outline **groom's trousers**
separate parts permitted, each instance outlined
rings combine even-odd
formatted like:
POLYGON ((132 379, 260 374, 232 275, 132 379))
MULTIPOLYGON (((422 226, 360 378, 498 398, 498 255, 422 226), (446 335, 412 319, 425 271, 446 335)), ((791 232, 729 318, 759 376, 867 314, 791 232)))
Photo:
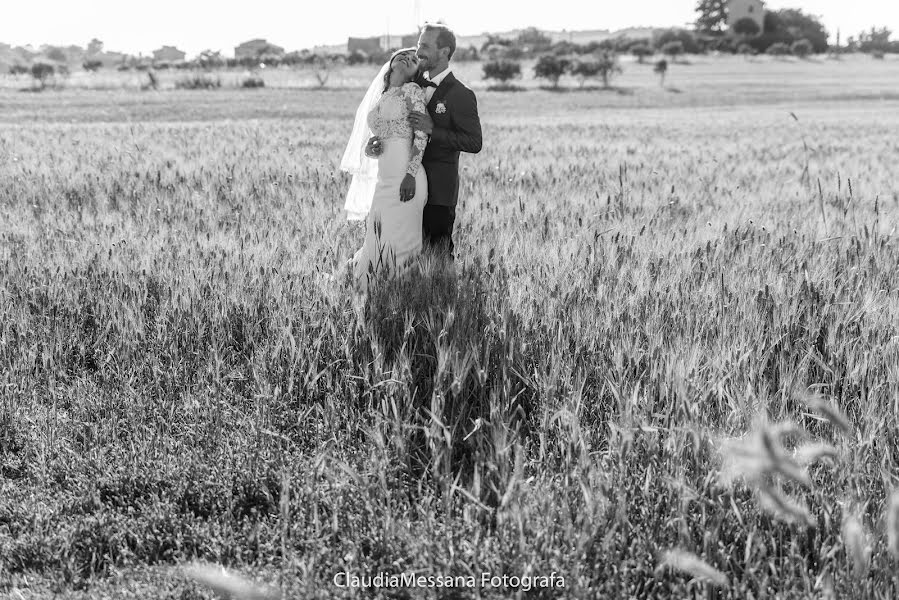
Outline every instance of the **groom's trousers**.
POLYGON ((453 227, 455 219, 455 207, 426 204, 423 213, 423 241, 425 247, 439 253, 445 253, 451 261, 454 260, 454 246, 452 238, 453 227))

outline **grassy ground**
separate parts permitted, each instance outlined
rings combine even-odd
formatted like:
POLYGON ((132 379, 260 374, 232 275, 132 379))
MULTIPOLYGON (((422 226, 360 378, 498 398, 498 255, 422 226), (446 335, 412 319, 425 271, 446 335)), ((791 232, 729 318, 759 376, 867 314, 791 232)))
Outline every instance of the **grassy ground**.
MULTIPOLYGON (((897 63, 730 63, 683 66, 692 79, 663 91, 647 71, 631 92, 479 92, 485 142, 481 155, 463 157, 457 281, 436 272, 375 295, 366 308, 354 305, 345 283, 325 279, 361 242, 361 231, 340 218, 347 178, 336 169, 360 90, 230 90, 158 93, 69 91, 0 95, 0 591, 13 597, 210 598, 172 568, 195 558, 218 562, 282 587, 290 598, 367 596, 333 585, 334 574, 414 571, 424 575, 563 575, 566 587, 529 592, 538 597, 809 597, 890 598, 899 588, 886 505, 899 477, 899 324, 897 140, 899 101, 889 95, 897 63), (804 440, 830 443, 832 458, 804 465, 801 436, 770 424, 788 421, 806 430, 804 440), (668 548, 698 555, 718 573, 681 563, 681 570, 656 569, 668 548), (809 406, 808 385, 845 415, 845 429, 809 406), (761 446, 735 447, 734 439, 749 433, 761 446), (806 509, 776 504, 782 493, 806 509), (734 459, 745 480, 726 476, 734 459), (775 82, 771 67, 792 74, 775 82)), ((394 590, 393 597, 509 597, 521 590, 394 590)))

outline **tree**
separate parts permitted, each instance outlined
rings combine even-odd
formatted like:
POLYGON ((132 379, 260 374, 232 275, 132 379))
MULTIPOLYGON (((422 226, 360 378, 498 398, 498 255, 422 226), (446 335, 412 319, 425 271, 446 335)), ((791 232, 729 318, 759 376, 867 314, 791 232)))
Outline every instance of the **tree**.
POLYGON ((666 59, 662 59, 657 61, 654 67, 654 72, 660 75, 660 86, 664 86, 664 82, 665 78, 668 68, 668 63, 666 59))
POLYGON ((736 22, 734 25, 734 32, 743 36, 752 37, 761 33, 761 29, 756 21, 748 17, 744 17, 736 22))
POLYGON ((726 28, 727 20, 727 0, 699 0, 696 11, 699 15, 695 24, 697 30, 706 33, 712 32, 717 33, 723 32, 726 28))
POLYGON ((225 63, 220 51, 213 51, 208 49, 201 52, 197 57, 196 62, 201 68, 208 69, 221 68, 225 63))
POLYGON ((40 88, 43 89, 46 87, 47 79, 55 74, 55 69, 53 65, 36 61, 31 67, 31 73, 33 78, 40 84, 40 88))
POLYGON ((330 56, 316 55, 316 56, 313 62, 314 73, 320 88, 324 88, 329 80, 331 74, 335 71, 337 64, 336 60, 330 56))
POLYGON ((550 47, 550 51, 557 56, 563 56, 581 53, 582 46, 564 40, 555 43, 550 47))
POLYGON ((535 27, 528 27, 519 33, 517 40, 517 45, 522 48, 525 52, 533 54, 537 53, 544 52, 550 48, 552 44, 552 39, 535 27))
POLYGON ((600 71, 600 67, 598 61, 590 60, 577 60, 571 64, 569 70, 570 74, 578 80, 580 87, 583 87, 587 79, 598 76, 600 71))
POLYGON ((807 58, 812 51, 813 47, 810 41, 806 39, 802 39, 796 41, 792 44, 791 49, 792 54, 800 58, 807 58))
POLYGON ((789 35, 789 39, 777 39, 786 43, 791 43, 796 40, 804 38, 810 40, 814 53, 824 53, 828 50, 827 32, 823 25, 816 17, 808 15, 797 9, 784 9, 766 13, 765 31, 789 35))
POLYGON ((886 51, 890 49, 890 38, 892 34, 891 30, 885 27, 879 28, 872 27, 869 32, 863 32, 859 34, 858 39, 859 49, 863 52, 886 51))
POLYGON ((99 54, 103 52, 104 44, 102 41, 94 37, 87 45, 87 54, 90 56, 94 56, 99 54))
POLYGON ((551 82, 553 88, 557 88, 559 80, 568 68, 570 63, 567 59, 549 54, 543 54, 538 60, 534 67, 534 72, 536 77, 546 79, 551 82))
POLYGON ((500 59, 487 62, 483 66, 483 78, 488 80, 492 79, 504 84, 509 81, 521 76, 521 68, 519 63, 511 60, 500 59))
POLYGON ((570 66, 570 73, 578 79, 582 88, 586 79, 599 76, 602 80, 604 88, 608 88, 612 77, 622 72, 615 53, 609 51, 605 51, 598 55, 592 60, 581 60, 577 61, 570 66))
POLYGON ((468 47, 458 47, 454 53, 453 60, 457 62, 475 61, 479 59, 479 54, 477 48, 470 44, 468 47))
POLYGON ((487 37, 480 50, 482 53, 487 52, 491 46, 512 46, 512 41, 493 34, 488 34, 487 37))
POLYGON ((63 63, 67 61, 67 57, 63 49, 58 47, 51 47, 46 50, 46 56, 51 60, 58 62, 63 63))
POLYGON ((661 47, 661 52, 666 55, 671 57, 672 61, 675 61, 677 57, 683 53, 684 49, 683 44, 679 41, 672 41, 667 43, 661 47))
POLYGON ((652 56, 653 52, 651 47, 647 44, 643 43, 638 43, 630 46, 630 53, 637 57, 639 63, 643 64, 645 57, 652 56))

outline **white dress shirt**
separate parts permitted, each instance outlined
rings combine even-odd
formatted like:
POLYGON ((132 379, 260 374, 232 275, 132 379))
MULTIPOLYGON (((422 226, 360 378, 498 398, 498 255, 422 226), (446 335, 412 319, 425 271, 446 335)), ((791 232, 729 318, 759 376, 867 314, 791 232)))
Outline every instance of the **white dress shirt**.
MULTIPOLYGON (((437 75, 432 79, 430 76, 430 72, 426 72, 426 78, 433 83, 439 87, 440 84, 447 75, 451 73, 451 69, 448 67, 437 75)), ((437 87, 428 86, 425 90, 426 104, 430 102, 437 87)))

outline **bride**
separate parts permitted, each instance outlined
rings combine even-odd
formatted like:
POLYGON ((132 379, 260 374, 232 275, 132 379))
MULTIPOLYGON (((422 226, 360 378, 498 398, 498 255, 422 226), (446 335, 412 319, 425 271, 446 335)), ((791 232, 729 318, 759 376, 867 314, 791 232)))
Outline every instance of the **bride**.
POLYGON ((411 111, 426 112, 424 91, 413 81, 418 71, 418 60, 415 48, 397 50, 376 76, 357 111, 353 131, 341 162, 341 169, 353 175, 344 206, 349 220, 365 220, 366 228, 364 243, 349 262, 355 282, 364 290, 368 289, 372 277, 378 275, 401 275, 409 270, 422 249, 422 217, 427 198, 427 180, 421 161, 427 142, 427 133, 412 130, 407 118, 411 111), (381 150, 376 159, 365 155, 366 144, 373 135, 381 140, 381 150))

